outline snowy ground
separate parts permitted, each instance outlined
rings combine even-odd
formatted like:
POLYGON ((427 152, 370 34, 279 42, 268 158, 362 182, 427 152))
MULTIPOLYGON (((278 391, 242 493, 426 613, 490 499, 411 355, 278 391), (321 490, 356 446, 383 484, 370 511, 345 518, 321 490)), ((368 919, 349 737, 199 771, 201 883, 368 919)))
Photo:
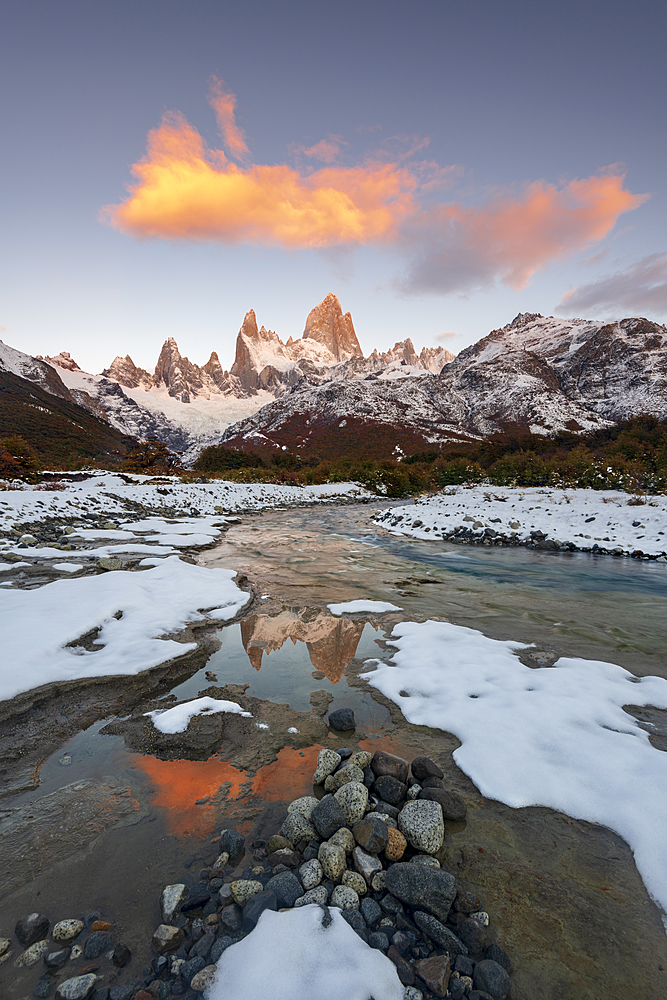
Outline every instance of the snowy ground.
POLYGON ((59 490, 29 489, 0 492, 0 559, 0 616, 3 638, 3 655, 0 670, 0 701, 47 683, 85 677, 134 674, 189 652, 196 644, 165 639, 194 622, 223 622, 235 616, 251 598, 233 583, 234 571, 201 567, 180 559, 178 552, 211 544, 234 519, 232 513, 369 495, 351 483, 307 489, 269 485, 245 486, 228 483, 190 484, 102 473, 59 490), (21 540, 24 525, 46 525, 61 524, 65 545, 21 540), (35 588, 35 577, 27 577, 31 589, 20 589, 23 571, 37 566, 64 576, 35 588), (125 571, 97 572, 99 559, 120 559, 125 571), (97 634, 87 650, 79 639, 92 632, 97 634))
POLYGON ((622 707, 629 704, 667 709, 667 680, 653 676, 638 678, 616 664, 563 657, 552 666, 526 667, 517 656, 521 643, 493 640, 474 630, 444 622, 402 622, 394 627, 390 643, 398 648, 390 662, 366 661, 376 668, 361 676, 396 704, 409 722, 451 732, 463 743, 454 753, 454 759, 484 795, 514 807, 545 806, 614 830, 631 846, 642 879, 654 899, 667 912, 667 754, 651 746, 647 733, 622 707))
POLYGON ((375 520, 391 532, 424 539, 448 537, 458 529, 469 529, 478 539, 493 532, 518 541, 530 541, 534 532, 540 532, 559 547, 575 545, 579 549, 601 549, 620 555, 640 550, 645 555, 664 557, 667 552, 667 496, 634 497, 624 492, 574 489, 492 487, 488 486, 460 487, 451 488, 408 505, 392 508, 378 514, 375 520))

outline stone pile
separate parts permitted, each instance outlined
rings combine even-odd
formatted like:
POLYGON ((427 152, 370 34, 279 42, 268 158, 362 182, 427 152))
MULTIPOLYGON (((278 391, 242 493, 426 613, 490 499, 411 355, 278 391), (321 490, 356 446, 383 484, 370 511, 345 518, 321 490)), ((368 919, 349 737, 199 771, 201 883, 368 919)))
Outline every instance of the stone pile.
POLYGON ((238 861, 246 850, 243 837, 231 830, 223 831, 213 869, 202 871, 200 884, 190 889, 184 884, 166 886, 161 898, 162 923, 155 931, 152 944, 158 954, 139 1000, 177 995, 189 1000, 199 1000, 216 973, 216 963, 226 948, 253 931, 264 909, 281 910, 312 904, 321 905, 325 922, 329 906, 338 907, 349 924, 370 947, 382 950, 396 966, 407 1000, 442 998, 477 1000, 505 1000, 510 991, 510 958, 488 935, 489 918, 476 895, 462 887, 440 864, 446 821, 462 821, 467 810, 463 798, 444 787, 442 771, 429 758, 416 758, 411 764, 391 753, 324 749, 319 754, 313 781, 317 795, 299 797, 290 804, 279 834, 253 845, 255 863, 238 875, 230 874, 230 862, 238 861))

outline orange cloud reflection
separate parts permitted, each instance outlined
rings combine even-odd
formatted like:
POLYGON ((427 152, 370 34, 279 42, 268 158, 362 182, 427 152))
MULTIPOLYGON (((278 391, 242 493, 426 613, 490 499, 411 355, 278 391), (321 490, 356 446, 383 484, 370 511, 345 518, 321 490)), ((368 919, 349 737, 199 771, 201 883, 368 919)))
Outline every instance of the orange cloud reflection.
POLYGON ((320 745, 299 751, 287 746, 279 752, 277 760, 259 769, 254 778, 250 780, 245 771, 215 757, 202 761, 175 760, 164 761, 152 756, 133 755, 133 764, 149 778, 153 786, 151 805, 167 811, 167 833, 180 839, 209 836, 223 818, 235 815, 251 796, 267 801, 291 800, 312 791, 312 777, 320 745), (227 783, 231 785, 227 796, 221 787, 227 783))

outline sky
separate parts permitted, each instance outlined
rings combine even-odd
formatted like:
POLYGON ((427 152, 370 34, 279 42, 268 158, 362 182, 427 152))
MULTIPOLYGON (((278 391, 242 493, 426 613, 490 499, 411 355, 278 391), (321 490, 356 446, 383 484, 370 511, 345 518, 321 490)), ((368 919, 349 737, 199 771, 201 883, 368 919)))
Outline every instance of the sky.
POLYGON ((638 314, 663 323, 667 318, 667 200, 664 59, 667 5, 657 2, 451 2, 447 0, 229 3, 218 0, 58 0, 5 0, 0 15, 0 200, 0 338, 20 350, 47 355, 66 350, 88 371, 99 371, 119 354, 152 371, 164 338, 174 336, 183 354, 201 365, 217 350, 224 368, 232 364, 236 334, 249 308, 284 340, 301 335, 308 312, 331 291, 350 312, 365 354, 410 336, 416 347, 442 345, 455 352, 525 312, 610 320, 638 314))

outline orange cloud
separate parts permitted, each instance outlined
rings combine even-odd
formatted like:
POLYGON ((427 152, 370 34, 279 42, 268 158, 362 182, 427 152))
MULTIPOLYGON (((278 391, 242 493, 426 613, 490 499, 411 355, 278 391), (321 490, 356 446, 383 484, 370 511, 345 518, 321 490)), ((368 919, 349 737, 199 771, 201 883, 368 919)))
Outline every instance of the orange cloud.
POLYGON ((210 97, 228 153, 242 164, 230 162, 222 150, 212 149, 178 111, 164 116, 160 126, 149 133, 146 156, 131 168, 135 179, 124 202, 102 209, 102 220, 134 237, 250 244, 295 249, 352 247, 372 243, 393 244, 408 256, 408 267, 396 287, 405 292, 458 293, 502 281, 515 289, 523 288, 535 272, 555 260, 577 252, 607 236, 621 214, 635 209, 647 199, 624 188, 624 175, 613 168, 597 176, 558 186, 539 180, 527 186, 520 195, 497 196, 480 207, 433 201, 435 194, 452 185, 461 174, 460 167, 410 159, 429 142, 418 137, 394 136, 372 158, 352 168, 333 164, 345 141, 333 135, 309 148, 295 147, 294 151, 327 164, 319 169, 307 168, 305 174, 288 165, 252 165, 243 132, 235 122, 235 97, 214 77, 210 97))
POLYGON ((401 287, 407 291, 433 291, 448 292, 486 285, 498 278, 516 290, 524 287, 535 272, 552 261, 574 253, 601 239, 609 233, 622 213, 636 209, 647 199, 647 195, 634 195, 623 187, 624 175, 609 172, 583 180, 575 180, 561 188, 540 181, 530 184, 521 196, 499 198, 480 208, 467 208, 459 204, 448 204, 434 207, 410 221, 405 233, 406 244, 417 249, 401 287))
POLYGON ((209 150, 198 132, 177 112, 165 116, 160 126, 149 134, 147 156, 131 169, 138 181, 130 187, 130 197, 120 206, 106 206, 102 216, 115 227, 135 236, 171 239, 210 240, 280 246, 286 248, 313 248, 396 239, 398 223, 417 209, 411 194, 417 184, 408 171, 390 165, 372 164, 349 168, 326 167, 305 177, 287 165, 265 166, 253 165, 245 170, 227 161, 223 151, 209 150))
POLYGON ((219 129, 228 150, 233 157, 243 161, 248 158, 250 152, 246 143, 244 133, 236 124, 235 117, 236 95, 224 90, 222 81, 213 76, 209 93, 209 103, 215 111, 219 129))

